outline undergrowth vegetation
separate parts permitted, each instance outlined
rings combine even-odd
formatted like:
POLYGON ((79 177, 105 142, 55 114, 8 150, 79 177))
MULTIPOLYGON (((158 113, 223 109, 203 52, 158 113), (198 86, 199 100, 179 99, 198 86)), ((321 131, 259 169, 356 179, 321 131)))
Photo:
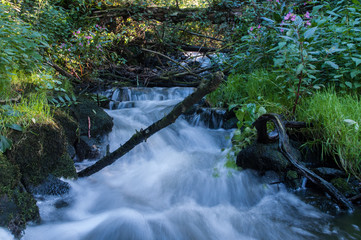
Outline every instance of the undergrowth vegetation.
POLYGON ((347 94, 336 93, 334 89, 315 93, 312 97, 305 99, 297 113, 297 119, 313 123, 313 127, 307 130, 306 135, 308 133, 310 141, 305 144, 312 145, 322 145, 323 156, 333 156, 334 160, 344 169, 348 172, 359 178, 361 177, 361 133, 359 124, 361 124, 361 103, 359 97, 354 94, 347 94))
POLYGON ((276 0, 262 2, 254 1, 244 9, 241 23, 235 29, 233 46, 235 50, 223 67, 231 72, 227 80, 215 93, 208 96, 208 100, 213 106, 226 107, 234 110, 239 121, 238 128, 233 138, 233 151, 237 153, 254 140, 255 134, 251 124, 261 113, 272 112, 282 114, 286 119, 313 122, 315 126, 305 135, 312 136, 311 141, 305 144, 315 144, 321 146, 324 154, 331 155, 340 166, 348 173, 361 178, 361 167, 359 150, 361 141, 360 132, 358 127, 360 123, 358 94, 361 86, 360 78, 361 72, 360 38, 361 24, 359 17, 361 13, 361 4, 358 0, 324 1, 305 1, 290 3, 276 0), (302 107, 298 110, 300 103, 302 107))

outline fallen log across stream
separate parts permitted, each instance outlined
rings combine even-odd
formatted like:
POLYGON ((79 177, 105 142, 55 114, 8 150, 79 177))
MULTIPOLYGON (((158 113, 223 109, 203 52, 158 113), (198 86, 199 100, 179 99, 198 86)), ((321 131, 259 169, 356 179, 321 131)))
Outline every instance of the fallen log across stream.
POLYGON ((160 130, 166 127, 175 122, 178 117, 185 112, 191 107, 198 102, 207 94, 217 89, 217 88, 223 79, 223 72, 216 72, 210 80, 203 80, 195 91, 181 102, 176 105, 171 112, 161 119, 154 123, 146 129, 141 129, 134 134, 129 140, 116 150, 99 160, 94 164, 78 172, 78 177, 86 177, 91 175, 99 171, 105 167, 111 164, 131 150, 140 143, 147 140, 151 136, 160 130))
POLYGON ((348 209, 349 211, 353 211, 353 206, 351 202, 340 192, 330 183, 325 180, 304 166, 297 162, 296 158, 290 146, 289 141, 288 134, 287 136, 285 125, 280 116, 276 114, 264 114, 257 119, 253 124, 257 130, 257 141, 261 143, 268 143, 274 141, 274 137, 271 138, 267 132, 267 122, 270 121, 274 123, 276 129, 278 134, 279 148, 280 152, 284 155, 296 170, 316 185, 327 192, 336 203, 343 209, 348 209))

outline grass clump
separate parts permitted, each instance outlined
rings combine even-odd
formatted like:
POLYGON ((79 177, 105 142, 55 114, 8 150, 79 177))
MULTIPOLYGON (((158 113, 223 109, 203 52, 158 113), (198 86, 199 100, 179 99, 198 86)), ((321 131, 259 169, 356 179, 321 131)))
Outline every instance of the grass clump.
POLYGON ((14 124, 21 126, 25 128, 32 124, 37 123, 53 123, 51 110, 45 93, 32 93, 27 96, 27 98, 22 98, 19 104, 14 104, 4 105, 0 107, 0 121, 1 131, 3 135, 6 135, 7 127, 14 124))
POLYGON ((360 130, 361 118, 361 105, 359 97, 355 95, 344 95, 338 94, 333 90, 327 90, 323 92, 318 92, 310 98, 304 100, 297 113, 298 120, 302 120, 313 123, 313 127, 310 131, 314 140, 308 144, 321 144, 323 156, 328 155, 332 156, 336 161, 346 172, 355 176, 359 179, 361 179, 361 134, 360 130))

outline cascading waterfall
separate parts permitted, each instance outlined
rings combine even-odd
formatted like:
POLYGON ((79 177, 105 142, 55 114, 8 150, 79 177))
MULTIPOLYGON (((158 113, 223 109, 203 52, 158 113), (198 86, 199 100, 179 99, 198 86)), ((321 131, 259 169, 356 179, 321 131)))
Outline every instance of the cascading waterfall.
MULTIPOLYGON (((172 125, 158 132, 110 166, 87 178, 70 181, 71 190, 68 195, 61 197, 48 196, 39 198, 38 204, 41 212, 42 224, 27 226, 23 240, 67 240, 170 239, 195 239, 199 240, 222 239, 262 239, 267 240, 294 239, 346 239, 337 229, 332 227, 332 218, 300 200, 294 195, 286 191, 282 185, 268 185, 252 171, 238 171, 224 167, 227 158, 225 149, 229 148, 232 130, 212 129, 193 124, 181 117, 172 125)), ((145 128, 171 110, 174 105, 192 92, 192 88, 149 89, 145 88, 135 89, 124 88, 113 93, 112 110, 107 111, 114 120, 113 130, 107 137, 104 144, 110 144, 110 151, 114 151, 140 128, 145 128)), ((79 168, 91 163, 85 161, 79 168)))

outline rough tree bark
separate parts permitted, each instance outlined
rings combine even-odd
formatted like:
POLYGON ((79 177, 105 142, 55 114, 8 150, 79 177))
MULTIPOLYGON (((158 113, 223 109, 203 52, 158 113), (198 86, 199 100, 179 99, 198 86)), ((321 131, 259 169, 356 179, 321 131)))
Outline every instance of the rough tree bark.
POLYGON ((297 171, 329 194, 336 203, 343 209, 348 209, 349 211, 353 211, 353 206, 343 194, 336 189, 333 185, 322 178, 298 162, 289 144, 289 140, 288 136, 286 132, 285 125, 278 114, 264 114, 257 119, 253 124, 257 130, 257 141, 261 143, 267 143, 274 140, 274 138, 270 138, 267 132, 267 122, 272 120, 278 133, 279 149, 281 152, 289 161, 297 171))
POLYGON ((91 166, 79 172, 78 175, 80 177, 86 177, 91 175, 99 171, 105 167, 111 164, 131 150, 140 143, 148 138, 158 131, 162 129, 175 122, 175 121, 180 115, 184 113, 192 106, 196 103, 200 101, 205 95, 217 89, 223 78, 223 73, 219 72, 214 74, 213 78, 207 81, 202 81, 196 91, 187 97, 181 102, 177 104, 171 112, 161 119, 145 129, 141 129, 134 134, 126 143, 116 150, 108 155, 104 157, 91 166))

